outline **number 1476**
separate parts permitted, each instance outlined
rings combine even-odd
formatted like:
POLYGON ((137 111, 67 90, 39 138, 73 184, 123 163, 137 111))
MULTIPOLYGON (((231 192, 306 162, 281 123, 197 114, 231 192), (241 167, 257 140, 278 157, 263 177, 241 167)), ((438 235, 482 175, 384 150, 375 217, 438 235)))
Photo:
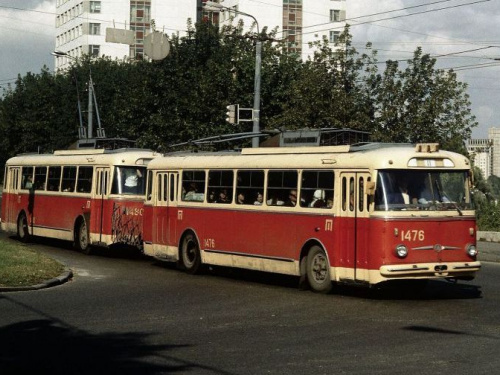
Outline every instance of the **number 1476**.
POLYGON ((425 239, 425 234, 424 230, 410 230, 404 231, 405 230, 401 231, 401 240, 404 241, 424 241, 425 239))

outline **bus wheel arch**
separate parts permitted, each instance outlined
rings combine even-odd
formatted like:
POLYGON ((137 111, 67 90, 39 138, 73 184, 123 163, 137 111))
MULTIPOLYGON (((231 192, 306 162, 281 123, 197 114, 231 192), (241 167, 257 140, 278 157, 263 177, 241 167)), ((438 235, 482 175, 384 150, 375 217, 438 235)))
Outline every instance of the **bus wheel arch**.
POLYGON ((74 245, 77 250, 85 254, 89 255, 91 252, 90 237, 88 225, 88 220, 84 216, 80 216, 75 220, 74 231, 74 245))
POLYGON ((22 210, 19 214, 17 220, 17 235, 18 239, 22 242, 28 242, 30 238, 29 227, 27 216, 24 210, 22 210))
POLYGON ((311 240, 306 243, 302 249, 300 259, 300 282, 299 286, 302 290, 307 287, 318 293, 327 293, 331 291, 332 287, 332 282, 330 262, 328 255, 321 243, 315 240, 311 240))
POLYGON ((181 237, 179 245, 179 265, 181 269, 190 274, 196 274, 201 272, 202 268, 201 252, 198 239, 194 231, 188 229, 181 237))

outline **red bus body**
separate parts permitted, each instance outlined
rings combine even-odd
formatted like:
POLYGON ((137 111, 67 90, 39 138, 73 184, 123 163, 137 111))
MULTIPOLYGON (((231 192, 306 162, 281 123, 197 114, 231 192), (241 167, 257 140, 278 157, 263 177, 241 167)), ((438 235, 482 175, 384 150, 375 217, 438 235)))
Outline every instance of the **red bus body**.
MULTIPOLYGON (((395 177, 428 176, 431 182, 439 181, 439 187, 467 195, 469 187, 468 175, 470 167, 468 160, 461 155, 435 150, 420 150, 408 145, 382 146, 369 147, 331 147, 243 150, 240 154, 167 156, 153 160, 147 167, 151 176, 149 188, 151 193, 145 205, 145 253, 160 259, 176 261, 190 271, 197 271, 189 256, 199 254, 201 263, 243 268, 301 276, 325 272, 331 281, 371 285, 390 280, 445 278, 470 280, 481 267, 475 256, 476 232, 475 216, 468 197, 463 197, 459 204, 445 197, 443 203, 388 204, 389 199, 381 201, 381 192, 388 196, 395 177), (333 206, 321 209, 310 207, 301 201, 292 207, 270 203, 274 174, 280 171, 298 176, 293 189, 300 192, 300 198, 307 196, 307 176, 331 172, 335 179, 330 190, 333 206), (262 173, 264 182, 254 189, 264 191, 264 205, 236 204, 239 184, 249 173, 262 173), (232 197, 230 204, 209 203, 210 188, 225 185, 213 182, 222 173, 226 173, 235 184, 225 184, 232 197), (195 202, 184 199, 188 186, 185 182, 190 174, 207 178, 195 202), (309 264, 321 258, 309 259, 312 251, 327 258, 326 266, 309 264)), ((204 178, 198 177, 196 181, 202 186, 204 178)), ((252 191, 247 183, 245 192, 252 191)))

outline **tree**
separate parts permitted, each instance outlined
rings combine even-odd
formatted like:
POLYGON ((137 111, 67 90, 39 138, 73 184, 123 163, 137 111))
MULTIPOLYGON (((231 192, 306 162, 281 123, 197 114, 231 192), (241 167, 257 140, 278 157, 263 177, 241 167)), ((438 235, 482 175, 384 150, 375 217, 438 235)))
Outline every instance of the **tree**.
POLYGON ((414 53, 413 59, 409 60, 406 70, 400 71, 398 62, 392 61, 387 62, 385 72, 378 90, 374 138, 382 141, 403 142, 439 142, 445 147, 460 148, 463 152, 463 140, 469 138, 473 127, 478 126, 475 117, 471 114, 469 97, 466 91, 467 85, 458 81, 456 74, 453 70, 446 71, 435 68, 436 61, 427 54, 423 54, 420 46, 414 53), (462 140, 457 145, 457 139, 462 140))

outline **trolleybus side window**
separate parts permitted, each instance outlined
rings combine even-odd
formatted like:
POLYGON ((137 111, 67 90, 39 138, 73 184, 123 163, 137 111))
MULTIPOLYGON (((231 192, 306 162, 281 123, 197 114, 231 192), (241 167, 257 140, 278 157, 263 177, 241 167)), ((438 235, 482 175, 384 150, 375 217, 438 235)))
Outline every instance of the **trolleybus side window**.
POLYGON ((334 175, 333 171, 312 171, 304 170, 302 173, 302 178, 300 206, 303 207, 326 208, 330 208, 333 206, 334 186, 334 175))
POLYGON ((264 191, 264 170, 251 170, 249 171, 237 171, 237 180, 236 203, 240 204, 251 205, 261 205, 264 191))
POLYGON ((77 191, 81 193, 89 193, 91 192, 93 173, 93 167, 89 166, 80 166, 78 169, 77 191))
POLYGON ((47 166, 42 166, 44 167, 35 167, 34 190, 45 190, 46 186, 47 170, 47 166))
POLYGON ((231 170, 215 170, 209 171, 208 193, 209 197, 214 196, 214 200, 209 199, 209 203, 218 203, 227 204, 232 202, 233 192, 233 188, 234 172, 231 170))
POLYGON ((60 189, 61 173, 61 169, 63 169, 59 166, 50 166, 48 170, 48 181, 47 190, 50 191, 59 191, 60 189))
POLYGON ((22 181, 21 188, 24 189, 29 189, 33 188, 33 172, 34 168, 32 167, 23 167, 22 170, 22 181))
POLYGON ((74 192, 76 183, 76 178, 77 170, 76 166, 64 166, 63 168, 62 185, 62 191, 65 192, 74 192))
POLYGON ((298 173, 295 169, 294 171, 268 171, 267 200, 267 205, 274 206, 289 206, 291 207, 296 206, 297 198, 297 189, 298 173))
POLYGON ((186 171, 183 171, 182 188, 182 201, 195 201, 202 202, 204 201, 205 181, 205 171, 201 170, 190 170, 186 171))

